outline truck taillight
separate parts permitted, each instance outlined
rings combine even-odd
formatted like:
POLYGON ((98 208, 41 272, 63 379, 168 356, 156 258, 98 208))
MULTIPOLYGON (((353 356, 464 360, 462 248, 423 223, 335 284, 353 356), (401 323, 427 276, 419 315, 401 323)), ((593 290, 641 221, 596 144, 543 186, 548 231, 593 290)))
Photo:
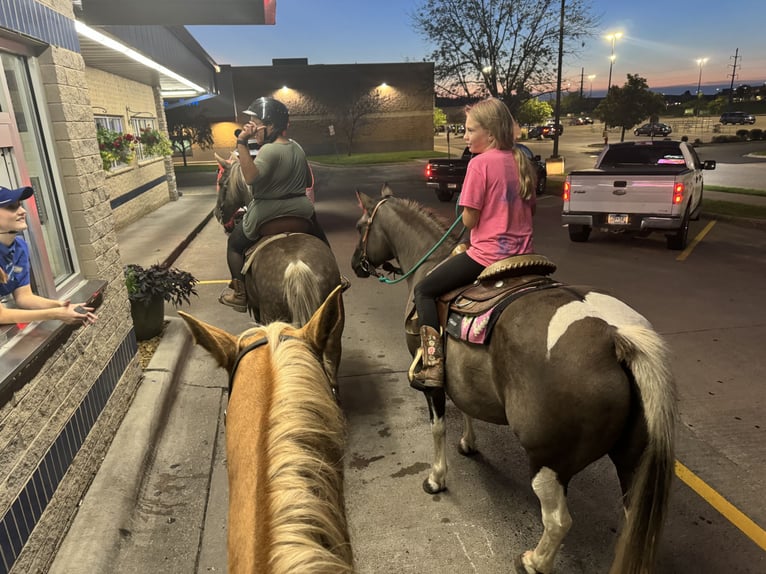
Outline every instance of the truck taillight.
POLYGON ((568 202, 570 199, 570 193, 571 185, 569 181, 565 181, 563 185, 563 192, 562 197, 563 201, 568 202))
POLYGON ((427 178, 431 177, 432 167, 430 163, 427 163, 426 166, 425 170, 425 174, 427 178))
POLYGON ((673 196, 673 204, 680 204, 683 200, 683 198, 685 187, 683 183, 676 183, 674 187, 673 196))

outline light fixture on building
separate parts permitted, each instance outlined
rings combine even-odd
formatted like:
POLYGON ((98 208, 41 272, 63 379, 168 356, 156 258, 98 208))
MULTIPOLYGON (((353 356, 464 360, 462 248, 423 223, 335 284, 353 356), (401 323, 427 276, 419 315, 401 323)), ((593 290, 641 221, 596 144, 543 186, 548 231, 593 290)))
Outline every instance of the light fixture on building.
MULTIPOLYGON (((205 88, 201 87, 158 63, 141 54, 135 50, 79 21, 75 21, 75 28, 78 33, 85 37, 122 54, 183 84, 190 89, 185 91, 185 95, 190 96, 194 96, 206 92, 205 88)), ((182 97, 180 94, 176 94, 177 90, 169 90, 167 91, 162 91, 162 97, 182 97), (174 95, 165 95, 171 93, 172 91, 174 95)))

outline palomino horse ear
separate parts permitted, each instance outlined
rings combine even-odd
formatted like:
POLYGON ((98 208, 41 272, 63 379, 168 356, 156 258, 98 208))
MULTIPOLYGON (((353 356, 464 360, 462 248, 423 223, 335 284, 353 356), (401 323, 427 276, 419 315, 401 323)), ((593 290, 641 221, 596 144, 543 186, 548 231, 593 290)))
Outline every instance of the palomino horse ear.
POLYGON ((184 320, 192 335, 195 343, 200 345, 204 348, 215 358, 219 365, 230 371, 235 362, 238 351, 238 338, 221 329, 203 322, 184 312, 178 310, 178 313, 184 320))
POLYGON ((377 202, 367 195, 360 191, 356 190, 356 194, 359 204, 360 208, 367 213, 371 213, 375 206, 377 202))
POLYGON ((323 303, 308 322, 300 330, 303 339, 312 346, 319 356, 323 355, 330 341, 339 341, 344 327, 344 311, 342 299, 342 286, 339 285, 329 294, 323 303))
POLYGON ((391 197, 394 195, 392 190, 388 184, 387 182, 384 182, 381 189, 381 197, 391 197))

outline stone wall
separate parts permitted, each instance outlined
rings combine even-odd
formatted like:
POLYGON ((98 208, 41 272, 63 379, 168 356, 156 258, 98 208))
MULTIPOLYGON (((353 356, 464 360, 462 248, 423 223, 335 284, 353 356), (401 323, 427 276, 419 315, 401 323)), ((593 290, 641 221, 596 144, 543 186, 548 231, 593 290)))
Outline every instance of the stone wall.
MULTIPOLYGON (((110 206, 109 180, 103 170, 96 142, 87 74, 81 54, 51 45, 38 56, 55 153, 51 160, 63 188, 59 192, 73 236, 73 247, 84 278, 105 280, 107 284, 99 321, 93 326, 72 331, 61 343, 44 351, 44 360, 37 374, 0 407, 0 516, 3 520, 2 528, 19 525, 11 537, 17 542, 26 539, 20 554, 12 562, 11 573, 45 572, 52 558, 130 403, 141 378, 115 231, 115 217, 110 206), (68 468, 43 466, 45 456, 63 449, 73 457, 68 468), (60 481, 53 481, 54 493, 45 494, 46 482, 56 472, 61 475, 60 481), (93 411, 96 403, 104 410, 93 411), (73 429, 81 435, 77 441, 73 429)), ((59 1, 45 3, 72 18, 72 2, 59 1)), ((155 164, 161 166, 165 163, 159 160, 148 167, 147 177, 154 177, 155 164)), ((149 88, 149 102, 155 101, 149 88)), ((69 457, 60 456, 52 459, 58 461, 69 457)))

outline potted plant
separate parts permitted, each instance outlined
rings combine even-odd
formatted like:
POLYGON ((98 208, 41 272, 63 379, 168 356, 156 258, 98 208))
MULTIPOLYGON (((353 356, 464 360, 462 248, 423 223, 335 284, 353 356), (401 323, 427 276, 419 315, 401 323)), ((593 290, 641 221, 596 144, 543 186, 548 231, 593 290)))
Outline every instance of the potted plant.
POLYGON ((191 273, 174 268, 156 264, 150 266, 146 268, 136 264, 129 264, 124 267, 126 286, 130 303, 136 338, 140 341, 149 339, 159 335, 162 330, 164 318, 164 303, 168 302, 177 307, 185 303, 190 303, 190 295, 197 295, 195 288, 197 280, 191 273))
POLYGON ((116 132, 98 125, 97 130, 97 140, 104 170, 110 170, 115 162, 128 164, 133 160, 136 138, 131 134, 116 132))
POLYGON ((145 157, 156 156, 168 156, 172 155, 173 151, 171 143, 167 135, 159 130, 149 127, 140 130, 138 140, 142 146, 145 157))

